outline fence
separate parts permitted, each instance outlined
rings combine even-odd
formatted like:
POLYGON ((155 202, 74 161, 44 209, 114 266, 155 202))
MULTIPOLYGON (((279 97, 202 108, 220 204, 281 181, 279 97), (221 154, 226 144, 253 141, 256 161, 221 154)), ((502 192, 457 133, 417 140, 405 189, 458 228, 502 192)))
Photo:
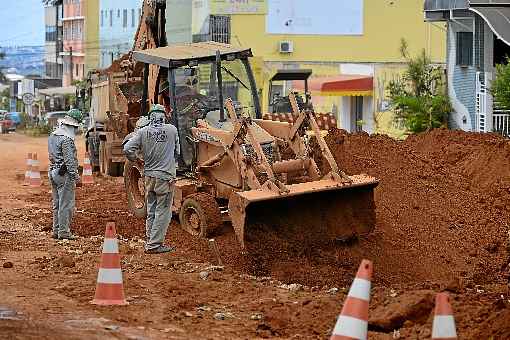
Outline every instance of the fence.
POLYGON ((505 137, 510 138, 510 110, 494 110, 493 115, 493 131, 505 137))

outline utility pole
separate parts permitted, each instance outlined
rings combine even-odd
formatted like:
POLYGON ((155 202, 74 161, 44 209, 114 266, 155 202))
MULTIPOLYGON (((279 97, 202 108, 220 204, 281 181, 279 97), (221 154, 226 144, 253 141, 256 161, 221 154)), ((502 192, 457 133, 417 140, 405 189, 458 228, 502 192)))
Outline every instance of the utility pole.
POLYGON ((71 45, 70 50, 70 69, 71 69, 70 75, 71 85, 73 82, 73 75, 74 71, 73 58, 73 49, 71 45))

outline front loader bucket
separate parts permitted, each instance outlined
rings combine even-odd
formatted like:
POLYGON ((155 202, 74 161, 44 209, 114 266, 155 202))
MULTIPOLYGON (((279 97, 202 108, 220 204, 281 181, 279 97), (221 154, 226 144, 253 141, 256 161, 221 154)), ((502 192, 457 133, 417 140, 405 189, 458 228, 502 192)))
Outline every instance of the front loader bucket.
POLYGON ((350 176, 354 183, 348 184, 339 182, 333 179, 324 179, 316 181, 290 185, 285 186, 290 190, 286 193, 280 193, 266 188, 241 192, 234 192, 231 196, 229 202, 229 212, 236 236, 243 250, 251 240, 252 233, 276 232, 283 238, 302 239, 304 243, 314 244, 327 243, 337 240, 345 240, 357 235, 365 235, 374 229, 376 219, 374 197, 374 188, 379 184, 376 179, 364 175, 350 176))

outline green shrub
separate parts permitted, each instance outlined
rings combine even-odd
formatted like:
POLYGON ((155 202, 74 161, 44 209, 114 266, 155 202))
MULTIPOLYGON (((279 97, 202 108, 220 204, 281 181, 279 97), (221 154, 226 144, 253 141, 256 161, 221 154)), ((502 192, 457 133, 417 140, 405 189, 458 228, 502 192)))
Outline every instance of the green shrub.
POLYGON ((498 108, 509 110, 510 108, 510 58, 508 57, 506 58, 507 64, 496 64, 496 75, 494 80, 492 83, 491 91, 494 98, 494 102, 497 103, 498 108))
POLYGON ((51 126, 50 126, 46 124, 44 125, 35 126, 31 127, 28 127, 23 130, 25 134, 36 137, 43 136, 47 136, 51 134, 52 130, 51 126))
POLYGON ((402 43, 401 52, 406 59, 408 64, 407 69, 402 76, 390 82, 387 88, 396 120, 403 123, 408 130, 414 133, 418 133, 447 125, 447 118, 452 109, 448 96, 444 93, 445 87, 442 69, 440 66, 433 65, 430 59, 423 50, 421 54, 414 58, 408 57, 406 45, 404 40, 402 43))

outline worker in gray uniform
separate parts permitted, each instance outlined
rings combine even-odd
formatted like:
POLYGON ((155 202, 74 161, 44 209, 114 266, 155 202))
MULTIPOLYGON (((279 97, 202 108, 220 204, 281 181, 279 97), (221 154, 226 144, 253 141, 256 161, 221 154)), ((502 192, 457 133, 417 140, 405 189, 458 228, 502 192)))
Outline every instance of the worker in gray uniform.
POLYGON ((147 239, 145 249, 146 253, 166 253, 174 250, 174 248, 164 245, 164 242, 172 215, 172 207, 176 174, 176 166, 180 151, 179 137, 176 127, 170 124, 166 124, 167 113, 162 105, 156 104, 151 107, 149 114, 149 125, 138 130, 133 135, 124 145, 124 152, 127 158, 132 161, 137 161, 137 152, 140 151, 144 162, 145 191, 147 207, 146 234, 147 239))
POLYGON ((80 178, 78 171, 78 163, 75 142, 75 138, 78 128, 83 120, 82 113, 76 109, 72 109, 68 111, 63 119, 59 120, 57 129, 48 137, 48 151, 50 164, 49 171, 49 179, 52 187, 53 211, 53 238, 74 240, 76 237, 72 235, 70 228, 75 208, 75 187, 81 185, 80 178))

